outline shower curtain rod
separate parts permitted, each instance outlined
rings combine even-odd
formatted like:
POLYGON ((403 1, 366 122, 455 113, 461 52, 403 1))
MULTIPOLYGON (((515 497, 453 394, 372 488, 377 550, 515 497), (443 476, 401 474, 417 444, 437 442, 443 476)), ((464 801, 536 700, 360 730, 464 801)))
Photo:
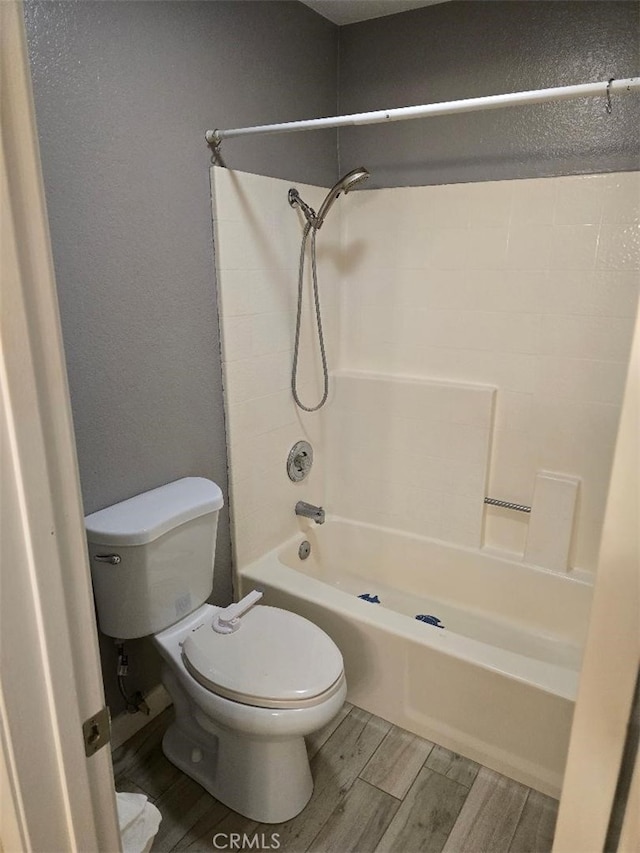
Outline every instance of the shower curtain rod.
POLYGON ((640 90, 640 77, 556 87, 505 94, 488 96, 422 105, 314 119, 240 128, 207 130, 205 137, 210 146, 217 148, 224 139, 241 136, 301 131, 346 126, 371 124, 498 108, 581 98, 602 96, 606 98, 606 111, 611 112, 611 95, 629 93, 640 90))

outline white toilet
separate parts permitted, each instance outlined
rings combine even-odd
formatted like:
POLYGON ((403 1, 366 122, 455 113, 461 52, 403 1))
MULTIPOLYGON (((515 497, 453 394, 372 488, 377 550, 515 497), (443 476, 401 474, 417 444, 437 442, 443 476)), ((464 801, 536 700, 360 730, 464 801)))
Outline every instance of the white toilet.
POLYGON ((303 738, 328 723, 341 708, 347 695, 342 656, 333 641, 317 626, 297 615, 278 608, 254 605, 252 593, 239 607, 221 608, 205 603, 211 592, 218 514, 224 502, 218 485, 203 478, 184 478, 89 515, 86 524, 93 583, 100 626, 104 634, 123 640, 151 635, 163 659, 163 682, 173 700, 177 718, 164 735, 163 750, 168 759, 232 809, 258 822, 277 823, 290 819, 304 808, 314 788, 303 738))

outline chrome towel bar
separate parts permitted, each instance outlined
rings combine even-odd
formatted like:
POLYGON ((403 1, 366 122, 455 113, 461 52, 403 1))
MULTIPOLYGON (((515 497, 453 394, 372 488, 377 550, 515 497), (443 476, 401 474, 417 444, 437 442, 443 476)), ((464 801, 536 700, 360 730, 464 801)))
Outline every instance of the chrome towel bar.
POLYGON ((529 506, 488 497, 484 497, 484 503, 486 504, 505 508, 526 513, 531 513, 531 507, 529 506))

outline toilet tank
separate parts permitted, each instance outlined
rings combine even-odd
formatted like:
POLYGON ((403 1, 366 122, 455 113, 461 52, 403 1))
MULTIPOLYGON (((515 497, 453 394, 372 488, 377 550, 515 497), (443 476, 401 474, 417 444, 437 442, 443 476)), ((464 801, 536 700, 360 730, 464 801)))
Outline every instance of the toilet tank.
POLYGON ((137 638, 157 633, 175 623, 202 605, 208 598, 212 590, 215 547, 219 511, 223 505, 222 492, 216 484, 206 479, 190 477, 167 484, 91 514, 85 518, 92 579, 100 628, 106 635, 121 639, 137 638))

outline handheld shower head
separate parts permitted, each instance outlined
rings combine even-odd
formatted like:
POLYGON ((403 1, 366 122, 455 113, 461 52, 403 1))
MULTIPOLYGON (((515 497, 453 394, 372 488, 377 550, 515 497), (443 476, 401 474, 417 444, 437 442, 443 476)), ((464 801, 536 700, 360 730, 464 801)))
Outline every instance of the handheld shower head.
POLYGON ((330 208, 341 193, 347 193, 357 185, 369 178, 369 172, 363 167, 359 167, 346 174, 333 186, 325 198, 317 214, 309 205, 304 202, 295 188, 290 189, 288 195, 289 204, 293 207, 300 207, 310 225, 316 230, 321 227, 330 208))
POLYGON ((341 193, 347 194, 350 191, 358 184, 369 178, 369 172, 363 167, 358 167, 345 175, 334 185, 325 198, 316 216, 315 228, 319 229, 322 225, 330 208, 341 193))
POLYGON ((299 207, 305 215, 307 223, 303 230, 298 277, 298 301, 291 381, 292 395, 297 406, 306 412, 314 412, 321 408, 327 400, 329 391, 329 377, 322 326, 320 302, 316 264, 316 243, 317 231, 322 225, 328 211, 341 192, 347 193, 355 186, 369 177, 368 171, 362 167, 351 171, 341 178, 328 193, 317 213, 302 200, 296 188, 290 188, 288 194, 289 204, 293 207, 299 207), (322 361, 323 379, 323 394, 319 403, 311 407, 304 405, 299 398, 297 387, 297 379, 304 283, 304 276, 306 245, 309 238, 311 246, 312 283, 319 348, 322 361))

